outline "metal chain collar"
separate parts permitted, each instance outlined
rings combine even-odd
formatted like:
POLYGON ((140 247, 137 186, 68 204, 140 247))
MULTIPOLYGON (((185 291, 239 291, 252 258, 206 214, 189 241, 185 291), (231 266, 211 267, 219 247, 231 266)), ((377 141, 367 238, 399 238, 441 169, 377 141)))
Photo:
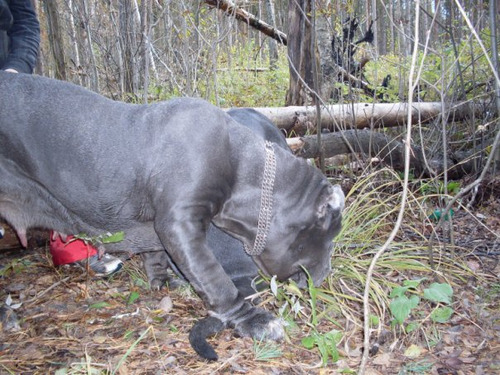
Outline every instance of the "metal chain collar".
POLYGON ((253 249, 249 248, 246 244, 244 246, 246 253, 252 256, 260 255, 265 248, 271 223, 273 200, 273 192, 276 173, 276 159, 273 147, 272 142, 266 141, 265 144, 266 156, 261 191, 261 198, 256 237, 254 244, 253 249))

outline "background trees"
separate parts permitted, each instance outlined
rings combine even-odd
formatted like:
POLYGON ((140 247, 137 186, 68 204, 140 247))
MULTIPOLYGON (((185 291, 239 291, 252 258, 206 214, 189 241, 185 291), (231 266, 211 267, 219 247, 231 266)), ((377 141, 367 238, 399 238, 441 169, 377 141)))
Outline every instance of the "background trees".
MULTIPOLYGON (((444 108, 453 108, 454 103, 472 101, 481 109, 456 119, 446 110, 432 122, 418 128, 415 138, 416 145, 430 152, 429 158, 448 156, 452 160, 463 160, 455 152, 467 150, 466 155, 476 154, 479 163, 484 160, 496 131, 497 116, 495 91, 497 83, 486 58, 494 55, 497 9, 488 0, 355 1, 295 0, 212 1, 92 0, 47 0, 37 3, 43 31, 41 62, 38 73, 75 82, 116 99, 138 102, 160 100, 179 95, 200 96, 222 107, 247 106, 272 107, 313 104, 315 99, 322 105, 364 102, 408 102, 408 80, 411 52, 418 36, 418 84, 413 93, 413 101, 442 102, 444 108), (473 30, 478 34, 486 50, 486 55, 473 34, 473 30), (443 150, 443 135, 450 148, 443 150), (313 80, 315 66, 318 73, 317 83, 313 80), (417 11, 419 24, 414 25, 417 11)), ((289 124, 301 123, 302 127, 293 128, 291 135, 301 135, 316 128, 314 117, 289 118, 289 124)), ((348 115, 335 125, 337 129, 350 129, 352 124, 348 115)), ((375 118, 369 126, 372 131, 381 125, 375 118)), ((397 131, 385 134, 397 137, 397 131)))

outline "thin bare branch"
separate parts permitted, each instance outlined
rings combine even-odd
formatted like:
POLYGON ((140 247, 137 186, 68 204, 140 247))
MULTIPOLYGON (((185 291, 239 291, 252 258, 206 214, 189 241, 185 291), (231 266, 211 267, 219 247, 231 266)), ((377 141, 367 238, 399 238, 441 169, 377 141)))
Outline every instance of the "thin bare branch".
POLYGON ((248 24, 250 26, 270 37, 274 39, 283 45, 287 45, 287 35, 279 30, 264 22, 255 17, 255 16, 240 8, 230 1, 226 0, 205 0, 205 3, 209 6, 219 9, 225 12, 228 16, 234 16, 238 20, 248 24))

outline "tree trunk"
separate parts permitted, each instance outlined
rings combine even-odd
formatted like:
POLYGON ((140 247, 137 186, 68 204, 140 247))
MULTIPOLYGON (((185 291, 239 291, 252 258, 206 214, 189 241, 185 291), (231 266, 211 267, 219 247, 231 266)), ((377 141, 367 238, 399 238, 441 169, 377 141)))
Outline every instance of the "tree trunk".
POLYGON ((55 73, 54 75, 56 79, 62 80, 66 80, 67 75, 66 72, 66 68, 63 39, 59 23, 59 12, 57 2, 50 0, 46 0, 44 1, 47 17, 49 40, 52 53, 54 59, 55 73))
POLYGON ((90 13, 88 4, 86 0, 82 0, 82 11, 83 9, 84 27, 86 32, 87 50, 91 74, 91 89, 96 92, 99 92, 99 77, 97 67, 97 63, 93 47, 93 43, 90 22, 90 13))
POLYGON ((83 85, 82 76, 83 76, 82 67, 80 59, 80 54, 76 34, 74 14, 73 0, 68 0, 67 6, 69 18, 69 31, 71 44, 73 52, 73 63, 77 82, 79 85, 83 85))
POLYGON ((288 50, 290 77, 289 89, 287 93, 286 102, 286 106, 300 106, 312 103, 309 93, 313 85, 312 63, 313 61, 311 47, 311 0, 297 0, 289 2, 289 15, 288 50))
POLYGON ((149 37, 151 6, 151 0, 142 0, 140 7, 140 15, 141 37, 141 59, 143 63, 143 79, 142 77, 143 85, 143 103, 147 104, 148 100, 148 91, 150 78, 149 63, 150 59, 149 58, 150 54, 149 43, 149 37))
MULTIPOLYGON (((497 18, 499 10, 497 7, 497 4, 495 0, 490 0, 490 30, 491 34, 492 56, 492 62, 494 67, 499 71, 500 65, 498 60, 497 29, 497 18)), ((500 84, 496 78, 495 81, 495 102, 497 121, 496 131, 500 133, 500 120, 498 120, 498 116, 500 116, 500 84)), ((496 151, 495 160, 495 171, 500 174, 500 147, 498 147, 496 151)))
POLYGON ((120 47, 122 51, 123 62, 122 77, 121 77, 124 93, 131 94, 135 97, 137 94, 137 60, 135 54, 137 50, 135 40, 136 31, 134 17, 134 12, 132 0, 120 0, 119 4, 120 40, 120 47))
POLYGON ((321 88, 321 98, 327 101, 336 96, 336 84, 338 81, 338 66, 335 65, 332 56, 332 36, 334 33, 331 23, 331 15, 327 12, 316 12, 316 30, 315 28, 316 35, 317 47, 319 55, 319 62, 320 66, 322 83, 321 88))
MULTIPOLYGON (((270 69, 273 70, 277 68, 278 56, 278 50, 277 41, 271 38, 268 40, 269 52, 269 57, 270 69)), ((265 0, 267 19, 272 28, 276 29, 274 5, 272 0, 265 0)))

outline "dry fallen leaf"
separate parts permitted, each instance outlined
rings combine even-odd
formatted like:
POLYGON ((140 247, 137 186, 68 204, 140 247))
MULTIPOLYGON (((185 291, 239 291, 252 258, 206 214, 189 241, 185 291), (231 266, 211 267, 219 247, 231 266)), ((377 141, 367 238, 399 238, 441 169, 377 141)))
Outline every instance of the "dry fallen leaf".
POLYGON ((417 358, 422 355, 425 350, 425 349, 422 348, 414 344, 412 344, 405 350, 404 355, 405 356, 409 358, 417 358))
POLYGON ((94 336, 93 338, 92 336, 92 341, 96 343, 101 344, 107 341, 108 340, 106 336, 94 336))
POLYGON ((163 297, 159 304, 158 308, 163 311, 163 312, 168 313, 172 310, 173 306, 173 304, 172 299, 168 296, 164 296, 166 297, 163 297))
POLYGON ((373 360, 373 364, 383 366, 389 366, 391 365, 391 361, 390 360, 392 356, 393 358, 393 354, 389 353, 382 353, 384 354, 377 355, 373 360))

